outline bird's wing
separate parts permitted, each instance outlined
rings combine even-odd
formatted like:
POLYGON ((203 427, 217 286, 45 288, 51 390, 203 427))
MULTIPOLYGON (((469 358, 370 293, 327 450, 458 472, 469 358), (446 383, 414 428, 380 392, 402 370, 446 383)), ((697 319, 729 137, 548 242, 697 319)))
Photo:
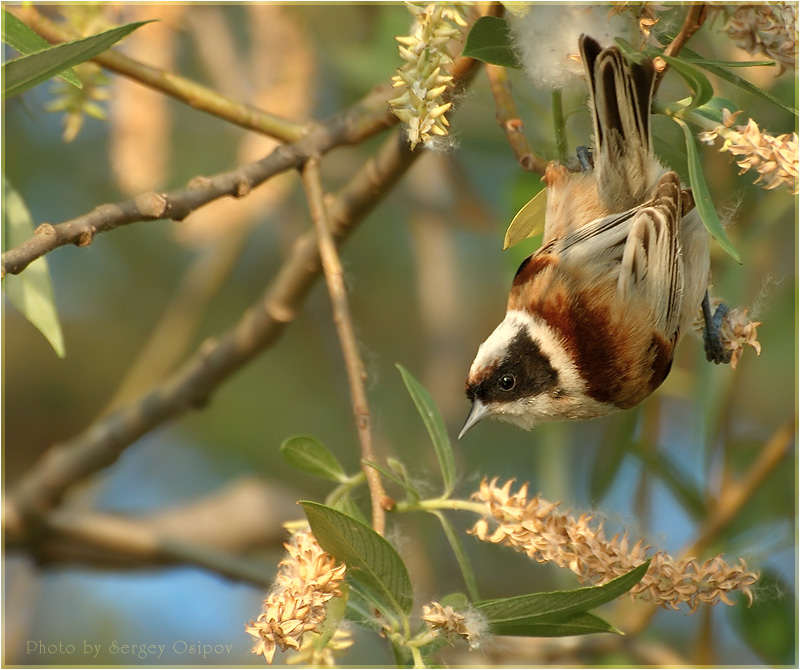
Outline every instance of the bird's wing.
POLYGON ((654 324, 668 334, 676 333, 680 317, 683 288, 683 267, 680 230, 680 220, 693 206, 689 196, 682 192, 678 176, 672 171, 662 177, 652 198, 641 206, 616 214, 597 219, 568 235, 552 241, 537 253, 553 254, 572 267, 582 267, 591 273, 594 267, 598 279, 617 273, 617 297, 626 303, 650 306, 654 324))

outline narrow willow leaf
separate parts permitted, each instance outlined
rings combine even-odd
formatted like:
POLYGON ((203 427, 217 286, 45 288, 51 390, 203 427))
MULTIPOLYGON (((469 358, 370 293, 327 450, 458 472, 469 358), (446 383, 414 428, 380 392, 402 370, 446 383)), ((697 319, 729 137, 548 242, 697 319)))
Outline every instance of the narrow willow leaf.
MULTIPOLYGON (((3 9, 2 34, 2 41, 24 56, 42 51, 51 47, 49 43, 14 15, 3 9)), ((58 76, 79 89, 83 89, 83 84, 71 68, 58 74, 58 76)))
POLYGON ((672 117, 682 128, 685 136, 690 185, 695 203, 702 220, 709 233, 715 238, 720 245, 737 263, 741 263, 741 258, 728 237, 714 206, 704 177, 693 133, 687 124, 680 118, 672 117))
POLYGON ((560 621, 552 621, 544 620, 516 623, 505 623, 491 626, 492 634, 501 635, 531 637, 555 637, 581 635, 596 633, 609 633, 622 634, 619 630, 601 618, 588 612, 584 612, 560 621))
MULTIPOLYGON (((59 357, 65 358, 65 347, 63 335, 57 313, 47 259, 42 257, 32 262, 20 275, 7 275, 3 281, 3 290, 22 315, 42 333, 59 357)), ((21 196, 4 177, 3 186, 2 229, 4 248, 16 247, 26 241, 33 235, 34 227, 31 216, 21 196)))
POLYGON ((521 67, 517 53, 511 45, 509 27, 506 20, 498 17, 484 16, 476 21, 467 37, 462 56, 469 57, 488 63, 505 67, 516 68, 521 67))
POLYGON ((444 497, 449 496, 455 486, 456 473, 452 448, 444 422, 438 409, 426 389, 401 365, 397 365, 407 389, 429 433, 438 459, 444 485, 444 497))
POLYGON ((463 577, 465 585, 470 597, 474 601, 479 600, 477 584, 476 578, 470 562, 462 543, 460 537, 453 527, 448 518, 440 510, 434 510, 433 513, 439 520, 455 556, 463 577))
POLYGON ((707 77, 697 68, 678 58, 662 55, 661 56, 670 66, 674 70, 682 76, 693 90, 692 100, 687 109, 687 111, 705 104, 713 97, 713 88, 707 77))
POLYGON ((20 93, 52 77, 70 67, 91 59, 104 51, 133 31, 151 21, 144 21, 129 24, 82 39, 50 47, 45 50, 15 59, 2 65, 4 99, 20 93))
POLYGON ((529 634, 500 631, 529 630, 535 626, 549 626, 559 623, 569 623, 573 618, 586 613, 591 609, 611 601, 627 592, 643 578, 650 564, 649 560, 638 567, 602 586, 582 588, 570 591, 531 594, 475 603, 475 607, 485 615, 494 633, 501 634, 529 634))
POLYGON ((515 215, 505 234, 503 250, 510 248, 522 241, 540 234, 544 231, 546 206, 546 188, 543 188, 515 215))
POLYGON ((798 117, 798 109, 783 101, 738 75, 731 72, 711 61, 707 61, 695 52, 685 47, 681 52, 692 59, 693 64, 697 65, 717 76, 754 95, 758 96, 798 117))
POLYGON ((368 526, 336 510, 312 501, 301 501, 314 536, 322 549, 346 564, 348 577, 359 583, 375 596, 381 605, 400 615, 408 615, 413 603, 412 589, 407 570, 401 558, 392 545, 368 526))
POLYGON ((362 463, 374 469, 389 480, 394 482, 404 489, 409 497, 418 501, 422 498, 420 493, 413 483, 403 463, 397 459, 388 456, 387 463, 392 470, 389 470, 374 462, 367 459, 362 459, 362 463))
POLYGON ((306 435, 299 435, 288 438, 281 446, 280 451, 282 456, 292 466, 308 474, 337 482, 343 482, 347 477, 341 465, 334 455, 322 444, 314 438, 306 435))
POLYGON ((700 58, 683 58, 684 62, 690 63, 702 67, 708 66, 717 67, 744 68, 749 67, 766 67, 776 65, 775 61, 768 60, 758 61, 721 61, 707 60, 700 58))

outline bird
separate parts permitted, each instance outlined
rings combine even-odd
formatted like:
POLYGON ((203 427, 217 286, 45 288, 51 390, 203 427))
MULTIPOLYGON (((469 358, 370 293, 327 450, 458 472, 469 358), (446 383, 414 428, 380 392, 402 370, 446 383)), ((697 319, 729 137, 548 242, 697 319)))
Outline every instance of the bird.
POLYGON ((466 381, 466 396, 472 404, 459 438, 484 418, 492 417, 529 429, 542 422, 589 419, 636 406, 660 386, 669 374, 678 340, 691 328, 702 308, 707 357, 717 363, 731 359, 719 340, 718 327, 727 308, 722 304, 713 316, 709 309, 710 237, 699 216, 690 189, 682 187, 679 175, 663 166, 654 153, 650 127, 650 113, 657 73, 652 58, 629 59, 615 46, 602 48, 595 39, 581 34, 579 48, 589 89, 589 108, 593 124, 593 149, 577 152, 583 169, 574 172, 553 161, 547 166, 543 179, 548 190, 542 246, 522 262, 513 280, 504 319, 479 347, 466 381))

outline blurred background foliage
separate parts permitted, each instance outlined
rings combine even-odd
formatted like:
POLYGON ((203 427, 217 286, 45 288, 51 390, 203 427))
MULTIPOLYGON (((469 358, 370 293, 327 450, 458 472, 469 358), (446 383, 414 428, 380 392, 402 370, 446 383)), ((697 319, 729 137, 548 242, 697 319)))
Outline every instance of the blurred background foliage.
MULTIPOLYGON (((456 446, 463 498, 486 476, 514 478, 574 511, 594 508, 616 528, 675 554, 691 543, 701 522, 665 481, 667 465, 712 506, 723 467, 741 477, 769 438, 794 415, 796 407, 796 199, 784 190, 762 191, 716 148, 702 147, 706 178, 744 264, 713 248, 713 294, 756 314, 763 353, 746 351, 736 371, 706 363, 699 338, 685 338, 666 384, 636 410, 589 422, 540 426, 529 433, 502 424, 481 424, 456 446)), ((47 448, 76 434, 113 406, 129 401, 191 355, 206 338, 229 329, 272 279, 296 236, 311 225, 298 177, 292 173, 261 187, 246 199, 216 202, 183 221, 137 223, 97 237, 89 248, 64 247, 48 255, 68 356, 60 361, 37 331, 4 301, 4 485, 10 488, 47 448), (161 327, 163 337, 148 347, 150 335, 161 327)), ((437 482, 435 457, 394 364, 402 363, 429 389, 455 435, 468 409, 462 385, 477 346, 501 318, 512 274, 536 242, 501 252, 503 232, 516 211, 540 188, 539 175, 521 172, 498 125, 484 72, 456 102, 451 150, 422 156, 342 250, 353 313, 366 363, 375 437, 380 452, 403 460, 415 478, 437 482)), ((277 447, 293 433, 311 434, 327 445, 351 472, 358 469, 359 453, 344 369, 325 287, 319 284, 282 340, 221 386, 209 406, 149 434, 124 452, 122 459, 73 491, 67 503, 134 516, 211 493, 239 477, 256 474, 287 499, 324 499, 328 486, 289 468, 277 447)), ((230 96, 298 121, 327 118, 391 77, 399 63, 394 36, 407 32, 411 17, 401 4, 252 4, 237 5, 112 5, 102 16, 113 23, 160 18, 124 41, 119 48, 137 59, 180 72, 230 96)), ((120 570, 42 564, 18 553, 5 555, 5 662, 11 664, 253 664, 243 625, 259 613, 264 590, 191 568, 120 570), (167 645, 159 659, 113 653, 112 642, 167 645), (180 643, 232 646, 208 656, 183 649, 180 643), (101 646, 95 658, 84 656, 83 642, 101 646), (74 655, 45 647, 76 644, 74 655)), ((145 190, 179 189, 196 176, 221 172, 267 154, 274 143, 114 76, 105 121, 87 117, 73 142, 62 142, 62 116, 42 110, 55 97, 52 81, 4 105, 4 171, 26 201, 36 223, 63 221, 145 190)), ((688 663, 700 657, 719 665, 794 662, 795 597, 796 470, 793 451, 707 552, 745 557, 768 576, 753 608, 716 606, 692 615, 660 611, 644 637, 664 653, 653 662, 688 663)), ((390 534, 411 570, 418 601, 464 588, 435 520, 398 518, 390 534)), ((465 537, 484 598, 576 587, 572 575, 465 537)), ((590 643, 514 641, 486 658, 495 663, 631 663, 624 646, 593 636, 590 643)), ((555 158, 549 92, 533 88, 519 71, 510 74, 527 135, 538 153, 555 158)), ((792 131, 796 118, 711 76, 716 94, 728 97, 773 135, 792 131)), ((327 190, 341 186, 377 145, 378 139, 334 151, 322 164, 327 190)), ((747 59, 710 21, 689 43, 694 50, 719 61, 747 59)), ((796 100, 796 76, 769 66, 738 71, 782 100, 796 100)), ((580 90, 564 95, 570 146, 588 142, 589 120, 580 90)), ((387 650, 374 636, 361 636, 345 663, 392 663, 387 650)), ((671 159, 683 144, 678 127, 659 118, 654 133, 671 159)), ((87 5, 61 8, 75 21, 96 22, 102 13, 87 5)), ((671 100, 687 95, 680 78, 668 76, 659 95, 671 100)), ((277 542, 252 557, 274 571, 282 549, 277 542)), ((463 655, 461 663, 488 662, 463 655)))

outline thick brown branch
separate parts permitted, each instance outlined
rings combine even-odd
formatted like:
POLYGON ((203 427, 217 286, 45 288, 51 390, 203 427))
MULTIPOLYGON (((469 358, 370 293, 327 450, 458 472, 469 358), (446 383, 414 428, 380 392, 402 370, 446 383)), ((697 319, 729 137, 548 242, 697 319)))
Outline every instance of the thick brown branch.
MULTIPOLYGON (((292 253, 263 297, 246 312, 236 326, 217 340, 209 341, 202 345, 196 355, 163 384, 147 393, 131 404, 109 414, 69 441, 51 447, 37 464, 17 485, 6 503, 5 522, 19 533, 30 530, 30 525, 58 503, 70 485, 97 470, 113 463, 127 446, 157 426, 192 409, 202 407, 221 383, 275 341, 294 318, 299 307, 320 274, 320 262, 316 236, 310 231, 299 239, 292 253)), ((329 210, 334 238, 340 244, 411 164, 417 154, 409 151, 399 132, 395 132, 384 142, 374 159, 370 160, 344 189, 329 210)))
POLYGON ((170 565, 194 565, 232 579, 241 580, 264 586, 272 579, 272 571, 241 557, 244 552, 280 547, 285 538, 284 521, 298 514, 294 493, 290 491, 254 478, 244 477, 209 495, 181 505, 157 510, 148 515, 132 517, 74 509, 60 509, 48 515, 42 533, 31 542, 29 537, 18 536, 11 527, 5 535, 6 550, 24 549, 36 557, 39 563, 58 564, 77 563, 109 569, 138 569, 170 565))
MULTIPOLYGON (((237 325, 218 339, 207 341, 191 359, 161 384, 127 405, 104 416, 74 438, 51 447, 34 467, 23 477, 6 500, 3 522, 6 529, 19 537, 29 537, 46 524, 46 515, 59 503, 71 485, 115 461, 126 447, 157 426, 205 404, 216 389, 230 376, 277 340, 294 317, 321 271, 316 235, 311 231, 300 237, 266 293, 243 315, 237 325)), ((388 91, 379 90, 325 124, 315 126, 311 133, 292 145, 278 148, 267 158, 243 168, 247 174, 254 169, 262 180, 284 169, 302 166, 310 156, 320 156, 337 145, 358 142, 395 123, 386 103, 388 91), (271 174, 259 173, 266 161, 271 174)), ((420 153, 412 153, 398 130, 385 140, 375 154, 338 194, 328 211, 333 237, 339 245, 384 196, 420 153)), ((128 223, 141 214, 140 205, 133 201, 125 207, 111 205, 100 221, 81 219, 54 226, 47 246, 9 256, 9 265, 18 271, 37 257, 58 246, 79 241, 85 232, 89 242, 94 233, 128 223)), ((179 209, 184 217, 191 208, 180 209, 174 199, 201 197, 203 203, 211 199, 207 189, 198 188, 201 194, 193 194, 191 188, 165 196, 156 195, 162 215, 176 216, 179 209)), ((478 64, 471 59, 457 59, 453 72, 457 91, 463 89, 474 76, 478 64)), ((237 185, 241 169, 218 176, 221 180, 233 180, 225 188, 237 185)), ((158 218, 155 210, 145 218, 158 218)), ((217 197, 231 192, 225 189, 217 197)))
MULTIPOLYGON (((343 271, 332 234, 319 172, 319 159, 310 158, 303 171, 303 179, 312 219, 315 227, 323 269, 331 300, 334 322, 336 326, 346 366, 356 427, 361 447, 362 461, 377 462, 373 446, 369 406, 365 388, 366 372, 360 355, 352 321, 343 278, 343 271)), ((376 532, 383 535, 385 529, 384 492, 379 473, 372 467, 362 465, 370 492, 373 526, 376 532)))

